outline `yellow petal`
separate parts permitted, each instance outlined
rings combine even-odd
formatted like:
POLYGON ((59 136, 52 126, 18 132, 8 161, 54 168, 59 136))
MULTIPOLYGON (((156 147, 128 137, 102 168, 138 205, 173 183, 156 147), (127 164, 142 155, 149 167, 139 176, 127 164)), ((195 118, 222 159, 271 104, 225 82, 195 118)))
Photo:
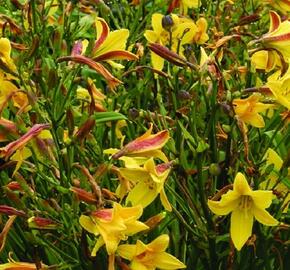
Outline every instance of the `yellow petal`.
POLYGON ((266 210, 258 208, 259 207, 253 207, 253 213, 256 219, 261 223, 268 226, 274 226, 278 225, 279 221, 278 221, 267 212, 266 210))
POLYGON ((124 178, 132 182, 141 181, 146 182, 144 181, 148 181, 148 179, 150 179, 149 173, 147 171, 140 167, 141 168, 120 168, 119 171, 120 175, 124 178))
POLYGON ((242 173, 238 172, 234 180, 234 191, 235 191, 241 195, 250 195, 250 194, 252 191, 245 177, 242 173))
POLYGON ((144 35, 148 42, 149 41, 151 43, 153 43, 158 42, 159 38, 159 35, 155 32, 151 30, 146 30, 144 34, 144 35))
POLYGON ((186 265, 170 254, 169 254, 165 252, 160 252, 162 253, 157 253, 154 257, 154 264, 157 268, 164 269, 170 269, 174 270, 177 269, 186 268, 186 265))
POLYGON ((98 235, 99 233, 99 231, 96 225, 96 224, 91 217, 83 215, 81 215, 81 217, 79 219, 80 224, 84 229, 93 234, 98 235))
POLYGON ((244 245, 252 233, 253 217, 252 213, 249 211, 241 211, 237 209, 232 212, 231 217, 231 223, 230 232, 233 243, 237 250, 241 250, 241 249, 244 245))
POLYGON ((133 260, 130 265, 130 268, 128 269, 135 270, 154 270, 154 268, 152 269, 153 268, 148 268, 148 267, 144 265, 140 262, 136 260, 133 260))
POLYGON ((161 189, 160 194, 160 199, 163 206, 166 210, 171 212, 172 210, 172 208, 170 202, 169 202, 165 192, 164 189, 161 189))
POLYGON ((136 253, 136 245, 123 244, 125 245, 120 245, 117 250, 118 255, 121 256, 121 257, 131 261, 135 255, 136 253))
POLYGON ((167 234, 163 234, 159 236, 146 246, 154 252, 162 252, 166 250, 169 244, 169 237, 167 234))
POLYGON ((161 71, 163 69, 164 63, 164 59, 158 55, 151 51, 151 61, 153 68, 154 68, 161 71))
POLYGON ((162 19, 164 15, 162 14, 156 13, 152 15, 152 20, 151 22, 154 33, 155 31, 157 35, 160 35, 163 30, 162 23, 162 19))
POLYGON ((147 184, 143 182, 140 182, 130 191, 126 200, 127 204, 129 202, 131 202, 132 206, 140 204, 144 208, 147 206, 157 197, 158 193, 156 192, 154 187, 152 188, 149 187, 148 184, 147 184))
POLYGON ((97 252, 99 251, 99 250, 105 243, 102 236, 100 236, 97 241, 91 253, 91 256, 95 257, 97 252))
POLYGON ((239 203, 239 194, 233 191, 228 191, 227 193, 223 195, 220 201, 216 201, 208 200, 208 206, 209 208, 214 214, 219 215, 226 215, 233 211, 235 209, 236 209, 239 203))
POLYGON ((272 191, 268 191, 256 190, 258 191, 253 191, 251 194, 251 198, 252 198, 254 203, 257 208, 263 209, 268 208, 271 204, 274 197, 272 193, 272 191))

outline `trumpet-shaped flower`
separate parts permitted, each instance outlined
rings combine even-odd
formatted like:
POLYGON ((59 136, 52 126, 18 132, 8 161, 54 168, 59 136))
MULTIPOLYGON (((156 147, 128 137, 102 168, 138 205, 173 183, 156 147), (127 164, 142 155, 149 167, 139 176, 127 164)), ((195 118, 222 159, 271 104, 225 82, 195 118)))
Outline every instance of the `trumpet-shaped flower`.
POLYGON ((92 251, 92 256, 95 256, 100 247, 105 244, 108 255, 114 254, 120 241, 122 240, 126 240, 128 236, 132 235, 144 230, 148 229, 148 226, 141 222, 136 220, 142 215, 143 209, 140 205, 133 207, 122 207, 119 203, 114 203, 113 208, 107 209, 103 209, 93 212, 90 216, 82 215, 79 220, 81 225, 84 229, 98 237, 97 243, 92 251))
POLYGON ((250 187, 245 177, 242 173, 238 173, 235 178, 233 186, 233 190, 228 191, 226 194, 222 195, 221 200, 219 201, 208 200, 208 206, 212 212, 218 215, 226 215, 231 213, 231 218, 230 233, 233 243, 237 250, 241 250, 244 245, 252 233, 252 229, 254 218, 261 223, 268 226, 276 226, 279 222, 268 213, 265 209, 269 207, 271 204, 273 197, 272 191, 267 191, 261 190, 253 191, 250 187))
POLYGON ((141 136, 130 142, 124 146, 121 150, 116 153, 113 154, 112 158, 117 159, 123 156, 132 156, 153 157, 157 157, 166 162, 167 160, 166 156, 164 154, 160 149, 166 144, 170 137, 169 135, 169 131, 165 130, 161 131, 156 134, 150 134, 152 133, 153 125, 151 124, 150 128, 141 136))
MULTIPOLYGON (((165 16, 158 13, 152 14, 152 26, 153 30, 146 30, 144 35, 147 40, 151 43, 157 43, 165 46, 169 44, 172 51, 182 55, 184 50, 183 45, 191 43, 196 32, 197 28, 195 24, 192 20, 184 18, 180 18, 174 14, 165 16)), ((155 53, 151 51, 151 60, 153 68, 158 70, 162 70, 164 65, 164 59, 159 56, 155 53)))
POLYGON ((204 44, 209 38, 208 34, 206 33, 208 25, 208 24, 205 18, 201 18, 196 21, 197 31, 193 38, 194 42, 196 42, 198 44, 204 44))
POLYGON ((277 72, 270 76, 266 85, 269 88, 273 95, 276 101, 285 107, 289 110, 290 110, 290 70, 289 68, 285 75, 281 77, 279 77, 280 73, 280 71, 277 72))
POLYGON ((273 107, 273 105, 271 104, 266 104, 259 102, 261 96, 257 94, 255 94, 245 99, 234 99, 233 102, 234 110, 237 117, 240 120, 255 127, 260 128, 264 127, 265 125, 263 118, 259 113, 266 111, 268 109, 273 107))
POLYGON ((281 167, 282 169, 283 161, 279 155, 273 149, 269 148, 262 159, 265 161, 265 165, 262 167, 261 172, 264 173, 267 167, 271 165, 274 165, 273 169, 268 176, 259 186, 262 189, 269 189, 276 188, 274 189, 281 193, 281 195, 285 197, 284 200, 282 207, 285 210, 282 212, 287 212, 289 203, 290 203, 290 197, 289 190, 286 185, 284 185, 282 181, 280 181, 278 183, 281 167))
POLYGON ((281 22, 281 18, 280 17, 276 12, 272 11, 270 11, 270 25, 269 32, 262 36, 261 40, 265 46, 265 47, 269 48, 273 48, 280 52, 287 62, 289 57, 290 59, 290 48, 289 44, 290 40, 290 21, 285 21, 281 22))
POLYGON ((131 203, 132 205, 136 205, 140 204, 144 207, 148 206, 160 193, 160 198, 162 204, 166 210, 171 211, 171 206, 167 198, 164 188, 164 184, 170 172, 171 166, 171 162, 160 164, 156 166, 152 157, 145 162, 143 167, 137 166, 133 167, 133 166, 118 169, 120 176, 126 180, 130 182, 135 184, 133 188, 129 192, 126 201, 131 203))
POLYGON ((187 267, 183 263, 173 256, 165 251, 169 244, 169 235, 163 234, 158 237, 150 243, 146 245, 138 239, 137 243, 134 245, 129 245, 127 244, 119 246, 117 251, 118 255, 127 260, 131 262, 129 266, 131 270, 155 270, 156 268, 161 269, 166 269, 170 270, 186 268, 187 267))
POLYGON ((126 50, 126 43, 129 36, 129 29, 122 29, 110 32, 109 26, 104 19, 98 17, 95 23, 97 35, 92 54, 93 60, 98 62, 101 61, 106 61, 114 67, 123 68, 123 66, 116 63, 111 60, 124 60, 122 59, 131 60, 137 60, 138 58, 136 55, 126 50))

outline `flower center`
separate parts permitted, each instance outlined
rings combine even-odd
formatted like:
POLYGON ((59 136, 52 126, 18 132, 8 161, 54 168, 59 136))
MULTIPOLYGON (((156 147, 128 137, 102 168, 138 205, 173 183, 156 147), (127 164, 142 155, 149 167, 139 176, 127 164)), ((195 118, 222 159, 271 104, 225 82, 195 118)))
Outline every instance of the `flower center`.
POLYGON ((246 195, 242 195, 240 200, 239 205, 240 210, 247 210, 251 208, 252 206, 253 201, 251 197, 246 195))

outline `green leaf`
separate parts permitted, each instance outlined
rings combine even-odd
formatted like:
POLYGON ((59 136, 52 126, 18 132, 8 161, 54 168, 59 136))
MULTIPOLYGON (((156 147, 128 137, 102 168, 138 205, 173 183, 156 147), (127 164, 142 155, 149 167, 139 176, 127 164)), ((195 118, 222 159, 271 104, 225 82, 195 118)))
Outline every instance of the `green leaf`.
POLYGON ((112 121, 124 120, 128 120, 127 119, 124 115, 117 112, 97 112, 99 113, 95 113, 93 117, 95 119, 96 123, 100 123, 112 121))

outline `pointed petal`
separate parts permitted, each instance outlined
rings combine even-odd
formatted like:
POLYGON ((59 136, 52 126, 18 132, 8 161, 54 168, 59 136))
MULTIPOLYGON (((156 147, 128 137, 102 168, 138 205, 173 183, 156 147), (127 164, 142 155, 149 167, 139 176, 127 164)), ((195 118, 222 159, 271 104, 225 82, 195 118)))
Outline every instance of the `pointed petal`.
POLYGON ((110 51, 102 54, 93 58, 93 60, 98 62, 106 60, 138 60, 138 56, 130 52, 123 50, 113 50, 115 51, 110 51))
POLYGON ((251 193, 251 198, 252 198, 254 203, 257 208, 263 209, 268 208, 271 204, 274 197, 272 191, 268 191, 256 190, 251 193))
POLYGON ((144 265, 140 262, 136 260, 133 260, 130 265, 130 269, 133 270, 151 270, 151 269, 144 265))
POLYGON ((169 201, 168 200, 168 199, 164 190, 165 189, 161 189, 160 194, 160 199, 163 206, 166 210, 170 212, 172 211, 172 207, 169 201))
POLYGON ((186 268, 186 265, 184 264, 172 255, 165 252, 160 252, 162 253, 157 253, 154 257, 154 264, 157 268, 164 269, 173 270, 177 269, 186 268))
POLYGON ((253 219, 253 215, 248 211, 241 211, 237 209, 232 212, 231 217, 231 223, 230 232, 233 243, 237 250, 241 250, 241 249, 244 245, 252 233, 253 219))
POLYGON ((151 63, 154 69, 160 70, 161 71, 163 69, 164 65, 164 59, 152 51, 151 52, 151 63))
POLYGON ((270 11, 270 24, 269 33, 270 33, 278 29, 281 23, 281 20, 279 15, 274 11, 270 11))
POLYGON ((102 236, 100 236, 97 241, 91 253, 91 256, 95 257, 96 255, 96 254, 101 247, 105 244, 104 240, 102 236))
POLYGON ((133 206, 136 205, 141 204, 144 209, 147 206, 157 197, 158 193, 157 194, 154 188, 152 190, 147 184, 143 182, 140 182, 130 191, 126 200, 127 204, 130 201, 133 206))
POLYGON ((136 245, 135 245, 123 244, 125 245, 120 245, 117 250, 117 254, 123 258, 124 258, 131 261, 136 254, 136 245))
POLYGON ((158 35, 160 35, 163 30, 162 23, 162 19, 164 15, 163 14, 155 13, 152 15, 152 19, 151 24, 154 32, 158 35))
POLYGON ((245 177, 242 173, 238 172, 234 180, 234 191, 240 194, 241 195, 250 195, 250 194, 252 191, 245 177))
POLYGON ((164 252, 167 248, 169 244, 169 236, 167 234, 163 234, 159 236, 150 243, 147 245, 148 249, 152 250, 154 252, 164 252))
POLYGON ((150 178, 150 176, 148 172, 142 168, 141 167, 139 168, 120 168, 119 171, 120 175, 124 178, 132 182, 138 182, 140 181, 145 182, 149 180, 150 178))
POLYGON ((81 215, 81 217, 79 219, 80 224, 84 229, 93 234, 98 235, 99 233, 99 231, 96 225, 96 224, 91 217, 83 215, 81 215))
POLYGON ((108 36, 110 31, 109 28, 109 27, 104 19, 100 18, 97 18, 96 23, 95 21, 97 35, 95 44, 93 50, 93 55, 97 50, 104 42, 108 36))
POLYGON ((253 207, 253 213, 256 219, 261 223, 268 226, 275 226, 279 224, 279 221, 277 220, 269 214, 266 210, 258 208, 259 207, 253 207))

